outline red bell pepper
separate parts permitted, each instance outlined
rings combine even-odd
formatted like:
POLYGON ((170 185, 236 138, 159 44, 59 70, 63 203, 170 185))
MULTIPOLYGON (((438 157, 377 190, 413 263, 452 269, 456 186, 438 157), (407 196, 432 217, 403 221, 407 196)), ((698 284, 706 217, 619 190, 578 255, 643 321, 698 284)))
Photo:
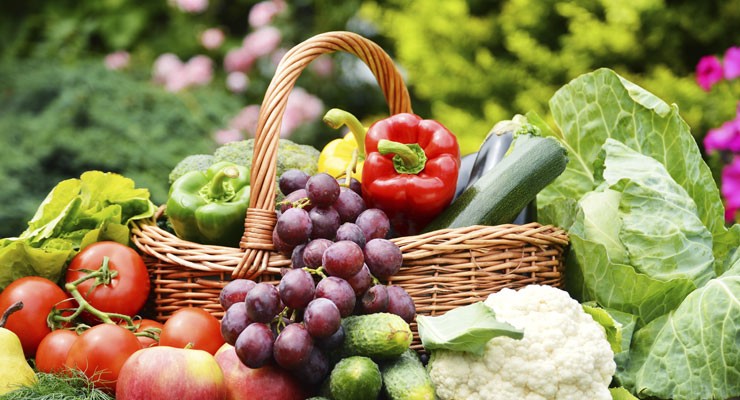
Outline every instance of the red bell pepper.
POLYGON ((455 192, 460 160, 460 151, 456 136, 436 120, 424 120, 415 114, 403 113, 378 121, 371 125, 366 134, 365 140, 366 158, 362 175, 362 187, 363 197, 368 207, 380 208, 388 215, 392 227, 396 234, 403 236, 412 235, 419 232, 451 203, 455 192))

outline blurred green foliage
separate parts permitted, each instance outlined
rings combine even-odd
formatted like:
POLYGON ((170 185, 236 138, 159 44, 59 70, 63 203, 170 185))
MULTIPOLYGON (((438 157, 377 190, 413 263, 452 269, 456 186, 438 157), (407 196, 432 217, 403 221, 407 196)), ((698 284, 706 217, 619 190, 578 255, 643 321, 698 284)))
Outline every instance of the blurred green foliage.
POLYGON ((223 93, 204 88, 174 96, 148 84, 106 69, 100 62, 80 63, 73 66, 58 66, 33 60, 0 67, 0 123, 4 144, 0 148, 0 201, 3 205, 0 215, 0 226, 7 236, 14 236, 26 229, 26 223, 49 191, 61 180, 79 177, 85 170, 100 170, 120 173, 133 180, 138 187, 148 188, 157 204, 166 202, 168 172, 182 155, 194 152, 212 152, 216 145, 211 141, 202 140, 204 134, 222 123, 224 113, 238 110, 239 102, 223 93))
POLYGON ((577 76, 600 67, 609 67, 651 91, 670 103, 676 103, 697 137, 701 137, 707 130, 734 116, 736 99, 728 92, 719 90, 708 95, 697 86, 692 75, 698 59, 705 54, 722 54, 726 48, 739 43, 740 1, 712 0, 697 2, 689 0, 666 1, 658 0, 619 1, 601 0, 449 0, 442 2, 390 0, 364 3, 360 15, 373 21, 383 35, 389 37, 399 63, 408 71, 408 83, 420 100, 429 103, 431 116, 442 121, 460 136, 463 153, 475 151, 480 141, 496 121, 533 110, 544 116, 548 113, 547 103, 554 91, 577 76))
MULTIPOLYGON (((121 172, 152 191, 155 202, 164 203, 169 171, 185 156, 214 149, 214 131, 225 128, 242 107, 260 103, 275 68, 274 54, 260 59, 249 73, 249 86, 244 93, 232 93, 226 89, 223 61, 228 51, 241 45, 244 36, 254 30, 247 24, 249 12, 259 0, 210 0, 205 11, 191 14, 177 9, 173 0, 29 0, 0 2, 0 188, 0 237, 18 234, 50 188, 63 179, 79 176, 87 168, 121 172), (171 93, 152 83, 152 63, 162 53, 173 53, 183 61, 202 54, 214 60, 214 78, 209 85, 171 93), (130 66, 121 72, 103 68, 103 56, 122 49, 130 53, 130 66), (200 33, 215 26, 226 33, 224 45, 208 51, 199 42, 200 33)), ((727 47, 740 44, 740 0, 641 0, 631 1, 583 0, 372 0, 285 0, 286 9, 271 22, 282 34, 280 46, 284 50, 315 34, 335 30, 352 30, 371 38, 392 55, 407 79, 415 113, 441 121, 458 135, 463 154, 475 151, 490 128, 499 120, 532 110, 547 117, 547 102, 554 91, 578 75, 600 67, 610 67, 669 102, 676 103, 699 141, 706 131, 735 116, 736 93, 719 84, 707 94, 694 82, 693 70, 701 55, 722 54, 727 47)), ((297 84, 322 100, 326 109, 333 107, 345 108, 367 123, 386 114, 386 106, 375 84, 350 55, 334 54, 332 74, 322 76, 307 68, 297 84)), ((292 133, 291 140, 320 147, 340 134, 315 120, 292 133)))

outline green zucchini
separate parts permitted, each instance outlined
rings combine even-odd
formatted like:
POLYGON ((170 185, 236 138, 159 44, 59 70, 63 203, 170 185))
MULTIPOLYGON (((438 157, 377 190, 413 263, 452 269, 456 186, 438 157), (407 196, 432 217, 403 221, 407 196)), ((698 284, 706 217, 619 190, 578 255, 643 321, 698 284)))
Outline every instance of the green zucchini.
POLYGON ((542 189, 558 177, 564 171, 568 161, 566 149, 554 138, 538 136, 533 126, 527 124, 516 134, 510 152, 493 168, 485 172, 474 184, 470 186, 425 228, 425 232, 446 228, 455 228, 476 225, 495 225, 511 223, 524 208, 533 200, 542 189))

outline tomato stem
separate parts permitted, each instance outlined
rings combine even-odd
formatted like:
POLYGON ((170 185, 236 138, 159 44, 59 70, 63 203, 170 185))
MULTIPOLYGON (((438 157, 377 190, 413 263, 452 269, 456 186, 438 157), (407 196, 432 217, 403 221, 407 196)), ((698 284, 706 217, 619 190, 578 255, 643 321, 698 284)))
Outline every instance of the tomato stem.
POLYGON ((127 322, 125 328, 133 331, 136 329, 132 318, 128 315, 116 313, 110 313, 99 310, 90 304, 81 294, 78 287, 82 282, 91 279, 95 279, 95 283, 91 289, 100 284, 110 284, 112 278, 118 274, 116 270, 111 271, 109 267, 109 259, 106 255, 103 259, 100 269, 93 271, 74 281, 65 284, 65 288, 72 296, 78 305, 72 314, 66 316, 62 315, 61 311, 56 309, 52 310, 47 319, 49 326, 53 328, 67 322, 72 322, 84 312, 88 313, 99 319, 104 323, 117 324, 113 319, 120 320, 127 322))
POLYGON ((4 328, 5 324, 6 324, 7 320, 11 314, 22 309, 24 305, 22 301, 17 301, 17 302, 13 304, 5 310, 0 318, 0 328, 4 328))

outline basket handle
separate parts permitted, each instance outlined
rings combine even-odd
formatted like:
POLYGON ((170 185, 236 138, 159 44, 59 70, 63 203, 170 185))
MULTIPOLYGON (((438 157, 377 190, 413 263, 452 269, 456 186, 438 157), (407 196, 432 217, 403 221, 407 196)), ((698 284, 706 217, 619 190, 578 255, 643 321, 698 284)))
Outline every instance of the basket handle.
POLYGON ((323 54, 342 51, 355 55, 367 65, 375 77, 386 100, 391 115, 406 112, 412 112, 409 94, 401 75, 388 54, 375 43, 353 32, 338 31, 319 34, 297 45, 287 52, 280 62, 268 87, 260 109, 255 139, 251 175, 251 197, 245 220, 245 230, 239 245, 244 251, 244 255, 232 273, 232 278, 245 278, 256 277, 267 268, 270 252, 275 250, 272 243, 272 232, 276 223, 275 202, 276 186, 275 182, 278 145, 283 116, 285 111, 289 94, 303 69, 313 60, 323 54))

